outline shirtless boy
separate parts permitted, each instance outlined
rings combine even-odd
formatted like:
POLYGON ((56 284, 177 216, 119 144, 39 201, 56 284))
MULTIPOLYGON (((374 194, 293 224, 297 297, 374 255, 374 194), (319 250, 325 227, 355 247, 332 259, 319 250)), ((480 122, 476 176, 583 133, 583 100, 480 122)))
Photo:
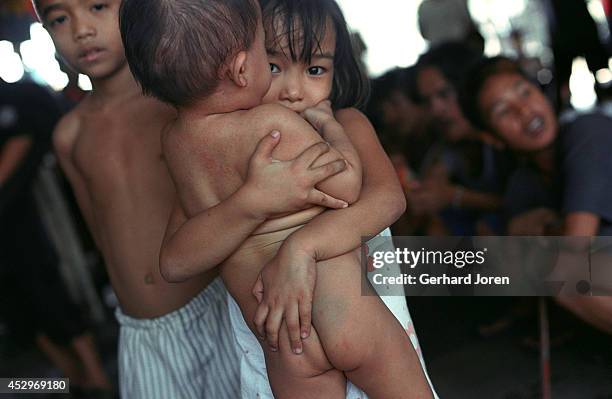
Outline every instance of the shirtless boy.
MULTIPOLYGON (((165 229, 175 198, 175 191, 161 153, 160 135, 164 127, 177 116, 175 110, 154 99, 143 96, 126 63, 118 25, 119 0, 94 1, 86 0, 35 0, 34 4, 59 53, 72 68, 90 78, 94 88, 93 93, 60 121, 54 134, 54 144, 60 163, 72 186, 82 213, 104 258, 111 281, 120 303, 117 317, 121 325, 119 352, 120 390, 124 398, 236 398, 239 390, 236 354, 227 316, 226 292, 214 268, 185 283, 169 284, 160 276, 158 256, 165 229)), ((314 181, 309 186, 295 187, 292 196, 278 199, 294 202, 313 188, 315 177, 321 179, 338 172, 340 165, 317 174, 293 162, 271 164, 269 155, 280 139, 268 135, 259 145, 250 165, 254 165, 249 181, 227 202, 233 211, 251 198, 258 198, 252 193, 266 190, 266 181, 280 180, 290 185, 295 181, 314 181)), ((216 215, 231 226, 232 214, 221 204, 216 215)), ((309 158, 319 156, 324 150, 313 148, 303 155, 309 158)), ((304 204, 323 199, 315 195, 304 200, 304 204)), ((330 198, 323 198, 332 205, 342 206, 330 198)))

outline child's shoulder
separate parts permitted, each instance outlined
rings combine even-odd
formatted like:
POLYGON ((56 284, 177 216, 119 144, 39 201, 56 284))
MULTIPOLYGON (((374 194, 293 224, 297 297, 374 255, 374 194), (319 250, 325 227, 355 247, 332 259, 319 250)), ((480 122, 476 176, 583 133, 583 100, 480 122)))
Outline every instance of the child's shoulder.
POLYGON ((280 148, 285 148, 291 142, 301 142, 309 136, 311 130, 313 135, 317 136, 309 123, 304 120, 301 116, 284 106, 277 104, 265 104, 250 109, 247 111, 241 111, 240 118, 233 121, 236 122, 234 136, 238 130, 242 132, 236 134, 242 143, 251 151, 260 139, 274 130, 278 130, 283 134, 284 140, 281 141, 280 148))
POLYGON ((362 112, 355 108, 343 108, 334 112, 336 119, 343 125, 350 123, 353 124, 358 124, 371 125, 368 119, 362 112))
POLYGON ((155 98, 149 96, 145 96, 140 93, 126 104, 130 107, 129 112, 137 112, 146 119, 157 119, 166 120, 170 118, 175 118, 177 113, 175 108, 155 98))
POLYGON ((268 125, 278 125, 282 126, 288 124, 301 124, 306 122, 301 117, 291 110, 284 106, 277 104, 265 104, 255 107, 248 111, 247 116, 252 119, 257 123, 268 125))
POLYGON ((53 136, 53 142, 55 150, 61 155, 66 154, 70 152, 79 134, 81 122, 81 116, 79 107, 77 107, 63 116, 55 126, 53 136))
POLYGON ((333 113, 336 119, 344 128, 349 135, 369 132, 375 134, 374 128, 367 117, 360 111, 354 108, 346 108, 337 110, 333 113))

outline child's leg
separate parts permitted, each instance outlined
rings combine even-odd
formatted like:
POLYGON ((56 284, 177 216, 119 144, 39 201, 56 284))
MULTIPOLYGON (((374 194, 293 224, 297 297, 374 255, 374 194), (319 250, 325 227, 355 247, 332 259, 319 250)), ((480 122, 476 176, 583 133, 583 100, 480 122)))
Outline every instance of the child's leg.
MULTIPOLYGON (((371 398, 430 398, 432 395, 416 353, 402 327, 384 305, 381 299, 374 295, 361 295, 362 273, 357 253, 353 253, 317 264, 317 282, 314 296, 313 321, 327 358, 334 367, 345 372, 346 376, 356 385, 366 391, 371 398)), ((286 348, 280 348, 287 351, 289 343, 285 341, 286 348)))
POLYGON ((280 351, 275 353, 265 348, 267 372, 272 390, 276 399, 318 399, 322 398, 337 399, 346 399, 346 379, 343 373, 332 366, 327 359, 314 329, 308 341, 304 343, 304 351, 302 355, 296 355, 291 351, 286 326, 283 325, 279 340, 286 341, 280 343, 280 351))
MULTIPOLYGON (((310 337, 304 342, 302 355, 295 355, 289 345, 289 340, 286 326, 283 321, 279 335, 279 352, 272 352, 266 342, 259 341, 265 357, 265 365, 271 389, 276 399, 317 399, 321 398, 330 399, 346 399, 346 378, 342 371, 336 370, 327 359, 315 329, 312 329, 310 337)), ((241 284, 247 281, 243 286, 227 284, 233 287, 232 294, 242 313, 242 317, 253 334, 257 335, 253 322, 257 304, 255 299, 247 288, 251 286, 259 271, 255 271, 252 276, 248 276, 249 270, 242 274, 241 284)))
POLYGON ((312 329, 311 335, 304 343, 303 354, 297 356, 293 353, 289 344, 288 330, 283 322, 279 336, 279 352, 271 352, 265 343, 262 343, 266 357, 266 363, 270 384, 276 398, 292 398, 308 399, 329 398, 346 399, 346 379, 343 372, 334 368, 328 360, 324 352, 315 328, 312 329))
POLYGON ((79 366, 77 361, 70 351, 63 347, 56 344, 44 333, 39 333, 36 337, 36 342, 41 351, 46 355, 57 368, 59 368, 64 376, 70 379, 71 383, 75 385, 82 385, 83 377, 83 373, 79 366))
MULTIPOLYGON (((344 374, 355 384, 367 392, 371 399, 384 398, 428 398, 432 396, 417 356, 408 337, 394 317, 386 308, 378 296, 363 296, 361 290, 361 269, 356 252, 317 264, 317 278, 313 308, 313 329, 311 335, 304 343, 303 355, 293 355, 285 324, 281 329, 279 337, 279 352, 271 352, 266 344, 262 343, 266 359, 266 365, 272 389, 276 398, 345 398, 346 386, 344 374)), ((251 330, 255 331, 252 322, 256 305, 253 298, 242 297, 241 308, 251 330)))
POLYGON ((92 333, 85 333, 76 337, 72 340, 71 345, 83 366, 86 378, 86 386, 103 388, 104 389, 111 389, 112 387, 104 369, 93 338, 92 333))

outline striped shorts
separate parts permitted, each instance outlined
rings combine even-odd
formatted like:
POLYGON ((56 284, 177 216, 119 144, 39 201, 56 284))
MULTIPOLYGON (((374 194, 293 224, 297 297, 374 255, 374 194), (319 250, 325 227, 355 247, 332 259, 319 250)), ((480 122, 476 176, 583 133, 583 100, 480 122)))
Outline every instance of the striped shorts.
POLYGON ((127 316, 117 309, 116 316, 121 327, 119 341, 119 382, 122 399, 234 399, 239 397, 240 393, 239 361, 237 356, 235 339, 231 329, 228 315, 227 292, 220 279, 216 279, 209 286, 182 308, 161 317, 153 319, 135 319, 127 316))

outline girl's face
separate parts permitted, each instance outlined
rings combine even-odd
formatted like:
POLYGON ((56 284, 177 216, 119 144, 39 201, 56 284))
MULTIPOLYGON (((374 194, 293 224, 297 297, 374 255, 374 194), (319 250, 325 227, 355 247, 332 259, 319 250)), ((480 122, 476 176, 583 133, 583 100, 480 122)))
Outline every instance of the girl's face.
POLYGON ((527 152, 542 150, 549 146, 557 136, 557 122, 550 103, 539 89, 520 75, 515 73, 502 73, 493 76, 488 79, 479 94, 478 101, 479 109, 487 125, 513 149, 518 151, 527 152))
POLYGON ((292 60, 290 54, 289 47, 285 40, 276 48, 268 48, 268 58, 272 74, 272 83, 263 100, 264 103, 279 103, 294 111, 299 113, 329 98, 332 89, 334 74, 334 60, 336 44, 336 39, 334 30, 329 23, 325 35, 312 55, 310 63, 300 60, 292 60))

